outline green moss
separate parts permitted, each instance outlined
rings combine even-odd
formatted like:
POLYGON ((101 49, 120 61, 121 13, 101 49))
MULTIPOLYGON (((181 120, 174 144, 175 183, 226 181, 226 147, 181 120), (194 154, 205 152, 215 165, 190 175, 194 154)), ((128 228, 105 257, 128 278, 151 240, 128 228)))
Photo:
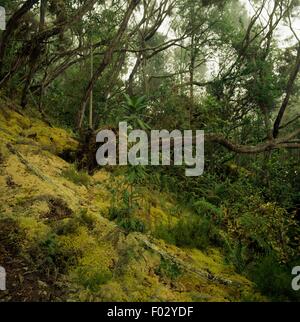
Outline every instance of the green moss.
POLYGON ((51 229, 46 225, 45 224, 34 217, 19 217, 18 220, 20 228, 23 229, 26 235, 26 239, 27 243, 33 243, 43 239, 49 234, 51 229))

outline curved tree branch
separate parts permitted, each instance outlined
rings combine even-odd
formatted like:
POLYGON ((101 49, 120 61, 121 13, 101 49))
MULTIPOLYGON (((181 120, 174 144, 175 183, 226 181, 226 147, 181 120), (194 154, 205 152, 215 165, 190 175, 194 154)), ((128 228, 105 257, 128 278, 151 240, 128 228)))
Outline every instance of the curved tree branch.
POLYGON ((223 137, 222 135, 210 133, 205 135, 205 139, 207 142, 211 142, 219 144, 223 146, 229 150, 233 152, 244 154, 251 154, 260 153, 276 149, 284 148, 295 149, 300 148, 300 143, 291 142, 293 138, 294 138, 300 134, 300 129, 298 129, 284 137, 271 140, 258 144, 254 146, 248 145, 242 145, 231 141, 223 137))

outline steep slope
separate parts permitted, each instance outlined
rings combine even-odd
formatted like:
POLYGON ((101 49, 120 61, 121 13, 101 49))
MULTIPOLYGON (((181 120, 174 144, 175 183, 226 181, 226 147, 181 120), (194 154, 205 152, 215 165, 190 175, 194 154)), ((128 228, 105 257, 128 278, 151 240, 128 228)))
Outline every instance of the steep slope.
MULTIPOLYGON (((114 184, 110 173, 103 170, 99 171, 92 177, 77 173, 73 166, 60 157, 64 151, 75 151, 78 145, 77 141, 66 130, 50 127, 42 121, 19 113, 13 103, 1 98, 0 105, 0 263, 7 271, 7 291, 0 293, 0 300, 41 301, 179 301, 235 301, 260 298, 253 290, 251 282, 234 272, 233 268, 225 263, 223 258, 218 250, 212 249, 206 253, 196 249, 181 249, 154 238, 149 234, 134 232, 127 233, 107 218, 112 202, 111 186, 114 184)), ((150 211, 152 221, 164 216, 165 211, 158 202, 150 211)), ((165 208, 174 206, 169 200, 165 208)))

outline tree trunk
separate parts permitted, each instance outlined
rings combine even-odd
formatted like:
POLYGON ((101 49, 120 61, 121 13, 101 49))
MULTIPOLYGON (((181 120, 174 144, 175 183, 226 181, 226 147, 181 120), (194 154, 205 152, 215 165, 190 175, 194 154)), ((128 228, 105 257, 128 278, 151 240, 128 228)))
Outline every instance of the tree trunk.
POLYGON ((20 19, 40 0, 27 0, 21 7, 21 8, 16 11, 9 20, 6 27, 6 30, 4 31, 3 32, 0 43, 0 75, 2 72, 3 66, 6 49, 11 37, 14 30, 18 27, 20 19))
POLYGON ((80 109, 78 114, 77 123, 77 128, 80 129, 82 128, 83 121, 87 103, 96 81, 98 80, 106 68, 111 62, 113 57, 114 52, 120 44, 120 42, 127 28, 128 23, 131 16, 134 10, 140 1, 141 0, 132 0, 126 12, 122 22, 118 31, 115 37, 111 42, 110 45, 104 54, 104 58, 99 66, 95 71, 85 91, 85 94, 82 100, 80 109))
MULTIPOLYGON (((89 115, 89 128, 92 129, 93 127, 93 90, 91 90, 90 95, 89 115)), ((91 79, 92 79, 94 71, 93 64, 93 48, 91 43, 90 65, 90 73, 91 79)))
POLYGON ((43 30, 45 25, 45 21, 47 5, 47 0, 41 0, 40 3, 40 21, 39 30, 41 31, 43 30))

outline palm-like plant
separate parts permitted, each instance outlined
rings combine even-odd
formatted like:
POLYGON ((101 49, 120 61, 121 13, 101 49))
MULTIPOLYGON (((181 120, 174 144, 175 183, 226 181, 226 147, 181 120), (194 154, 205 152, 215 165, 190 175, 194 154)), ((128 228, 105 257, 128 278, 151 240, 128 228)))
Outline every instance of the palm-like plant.
POLYGON ((131 97, 126 94, 125 95, 125 101, 123 104, 123 108, 126 110, 127 114, 124 118, 124 120, 128 122, 133 128, 139 128, 143 130, 150 130, 150 126, 144 121, 145 116, 145 112, 148 106, 146 98, 146 96, 136 97, 131 97))

